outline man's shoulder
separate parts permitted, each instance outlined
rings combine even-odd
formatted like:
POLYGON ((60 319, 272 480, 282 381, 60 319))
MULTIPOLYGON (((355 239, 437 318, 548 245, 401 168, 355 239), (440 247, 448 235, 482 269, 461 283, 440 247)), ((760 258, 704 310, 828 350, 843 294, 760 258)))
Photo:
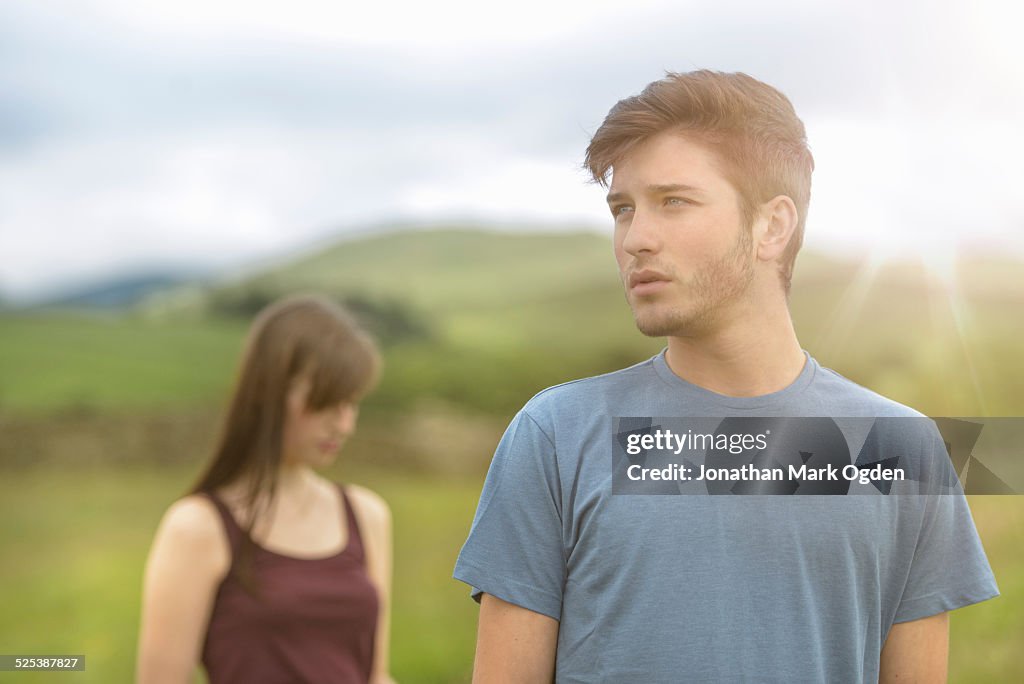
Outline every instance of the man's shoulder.
POLYGON ((817 400, 829 404, 831 416, 903 417, 926 417, 920 412, 863 386, 832 369, 818 364, 822 372, 817 375, 813 387, 817 400))
POLYGON ((650 388, 652 384, 658 382, 654 366, 654 356, 631 366, 607 373, 569 381, 546 388, 535 395, 524 406, 523 411, 535 419, 560 413, 582 411, 593 412, 603 405, 620 399, 634 392, 650 388))

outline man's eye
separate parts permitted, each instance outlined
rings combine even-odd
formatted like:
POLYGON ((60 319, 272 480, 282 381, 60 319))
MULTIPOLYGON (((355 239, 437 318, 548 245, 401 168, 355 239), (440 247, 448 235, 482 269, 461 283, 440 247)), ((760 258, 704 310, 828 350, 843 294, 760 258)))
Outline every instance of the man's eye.
POLYGON ((666 198, 665 203, 671 206, 682 206, 690 204, 690 202, 684 198, 670 197, 671 198, 666 198))
POLYGON ((618 205, 611 208, 613 216, 617 217, 622 215, 633 209, 630 205, 618 205))

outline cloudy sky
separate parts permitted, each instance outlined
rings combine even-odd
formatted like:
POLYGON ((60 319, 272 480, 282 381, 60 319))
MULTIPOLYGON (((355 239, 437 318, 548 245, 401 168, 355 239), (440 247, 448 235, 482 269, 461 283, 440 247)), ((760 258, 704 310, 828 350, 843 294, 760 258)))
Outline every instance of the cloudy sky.
POLYGON ((611 105, 669 71, 703 68, 745 71, 784 90, 804 120, 817 164, 807 239, 810 247, 838 251, 933 254, 939 261, 972 249, 1024 255, 1024 46, 1019 38, 1024 12, 1001 0, 824 3, 818 0, 696 2, 540 0, 494 3, 440 0, 424 4, 242 0, 6 0, 0 3, 0 295, 21 299, 72 283, 154 268, 219 268, 294 250, 367 226, 447 220, 583 226, 611 230, 601 191, 578 171, 583 149, 611 105))

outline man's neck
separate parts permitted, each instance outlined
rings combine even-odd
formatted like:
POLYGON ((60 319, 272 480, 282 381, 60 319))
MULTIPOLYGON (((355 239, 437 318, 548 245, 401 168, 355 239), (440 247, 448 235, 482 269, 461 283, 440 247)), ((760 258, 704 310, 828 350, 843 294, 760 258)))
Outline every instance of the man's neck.
POLYGON ((735 397, 753 397, 777 392, 791 385, 801 373, 806 360, 793 328, 788 309, 783 305, 782 309, 765 309, 739 317, 731 324, 703 335, 668 338, 667 364, 676 375, 690 383, 719 394, 735 397))

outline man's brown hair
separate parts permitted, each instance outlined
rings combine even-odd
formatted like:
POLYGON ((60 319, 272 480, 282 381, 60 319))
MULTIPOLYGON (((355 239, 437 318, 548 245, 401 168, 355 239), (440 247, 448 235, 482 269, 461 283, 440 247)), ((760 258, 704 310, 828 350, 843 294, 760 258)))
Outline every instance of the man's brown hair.
POLYGON ((745 74, 701 70, 685 73, 668 72, 665 78, 651 83, 638 95, 622 99, 611 109, 587 148, 584 165, 596 182, 607 186, 609 173, 636 145, 658 133, 674 130, 708 146, 717 156, 723 174, 734 186, 740 196, 741 210, 749 229, 761 204, 780 194, 790 197, 798 210, 798 224, 781 260, 779 277, 788 296, 795 258, 802 244, 810 193, 813 158, 807 145, 805 129, 789 100, 778 90, 745 74))

